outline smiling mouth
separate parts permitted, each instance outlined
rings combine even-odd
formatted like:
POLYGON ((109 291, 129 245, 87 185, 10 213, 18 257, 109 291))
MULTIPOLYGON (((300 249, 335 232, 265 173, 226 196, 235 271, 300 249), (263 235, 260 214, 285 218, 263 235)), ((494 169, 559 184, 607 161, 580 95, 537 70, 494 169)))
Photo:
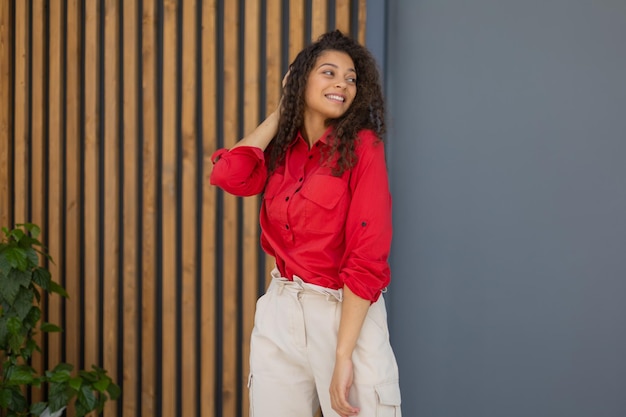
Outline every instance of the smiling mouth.
POLYGON ((327 94, 326 97, 331 100, 334 101, 345 102, 345 97, 341 96, 342 95, 331 94, 327 94))

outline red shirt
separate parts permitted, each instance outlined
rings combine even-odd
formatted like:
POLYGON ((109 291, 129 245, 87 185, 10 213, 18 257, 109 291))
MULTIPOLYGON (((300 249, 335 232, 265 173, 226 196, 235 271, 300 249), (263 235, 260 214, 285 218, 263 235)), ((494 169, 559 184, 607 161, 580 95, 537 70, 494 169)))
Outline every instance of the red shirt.
POLYGON ((247 196, 263 193, 260 217, 262 248, 270 255, 275 256, 277 267, 283 276, 292 279, 295 274, 306 282, 334 289, 342 288, 344 284, 360 297, 375 302, 390 280, 388 258, 392 235, 391 204, 383 143, 372 131, 364 130, 358 134, 356 150, 358 161, 355 166, 339 177, 333 176, 330 168, 321 165, 321 148, 329 146, 325 133, 310 150, 306 140, 300 134, 288 149, 284 162, 269 176, 263 151, 257 147, 243 146, 231 150, 221 149, 212 154, 214 166, 210 179, 211 183, 234 195, 247 196))

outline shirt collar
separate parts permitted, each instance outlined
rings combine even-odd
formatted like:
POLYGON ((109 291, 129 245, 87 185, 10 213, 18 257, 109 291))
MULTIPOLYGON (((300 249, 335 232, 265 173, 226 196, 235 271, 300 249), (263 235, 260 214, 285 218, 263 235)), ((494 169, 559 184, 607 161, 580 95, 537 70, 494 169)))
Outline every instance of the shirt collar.
MULTIPOLYGON (((324 132, 321 136, 318 141, 326 145, 329 145, 331 140, 332 140, 332 132, 334 127, 333 126, 329 126, 324 132)), ((301 131, 299 130, 297 134, 296 139, 289 145, 292 146, 297 142, 301 140, 305 143, 306 143, 306 141, 303 136, 301 131)))

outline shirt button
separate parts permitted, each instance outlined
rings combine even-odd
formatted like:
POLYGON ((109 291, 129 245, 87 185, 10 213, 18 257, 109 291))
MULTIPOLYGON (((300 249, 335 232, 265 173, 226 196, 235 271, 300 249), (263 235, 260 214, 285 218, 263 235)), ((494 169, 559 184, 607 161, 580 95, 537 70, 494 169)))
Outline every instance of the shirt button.
POLYGON ((295 192, 299 192, 301 188, 302 187, 300 187, 296 189, 295 192))
POLYGON ((285 201, 288 201, 289 200, 289 196, 288 195, 285 199, 285 201))
POLYGON ((313 157, 313 155, 309 155, 309 159, 312 159, 313 157))
POLYGON ((286 229, 289 230, 289 225, 285 225, 286 229))
POLYGON ((299 177, 299 182, 302 182, 303 180, 302 176, 300 179, 299 177))

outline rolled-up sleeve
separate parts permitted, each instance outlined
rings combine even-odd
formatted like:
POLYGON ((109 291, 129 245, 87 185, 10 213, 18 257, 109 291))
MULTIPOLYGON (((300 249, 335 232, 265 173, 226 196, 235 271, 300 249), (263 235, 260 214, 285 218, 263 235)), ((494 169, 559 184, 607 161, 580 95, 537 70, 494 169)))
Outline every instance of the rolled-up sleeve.
POLYGON ((351 174, 350 185, 352 197, 346 223, 346 251, 339 271, 342 282, 353 292, 362 298, 375 302, 390 281, 390 271, 388 260, 392 236, 392 223, 391 214, 392 204, 389 188, 383 143, 376 138, 373 133, 367 132, 362 139, 357 152, 359 159, 351 174))
POLYGON ((228 149, 220 149, 214 152, 211 158, 214 165, 210 177, 210 183, 221 188, 225 191, 234 195, 241 196, 250 196, 258 194, 262 192, 267 178, 267 170, 263 151, 259 148, 250 146, 239 146, 229 151, 228 149))

